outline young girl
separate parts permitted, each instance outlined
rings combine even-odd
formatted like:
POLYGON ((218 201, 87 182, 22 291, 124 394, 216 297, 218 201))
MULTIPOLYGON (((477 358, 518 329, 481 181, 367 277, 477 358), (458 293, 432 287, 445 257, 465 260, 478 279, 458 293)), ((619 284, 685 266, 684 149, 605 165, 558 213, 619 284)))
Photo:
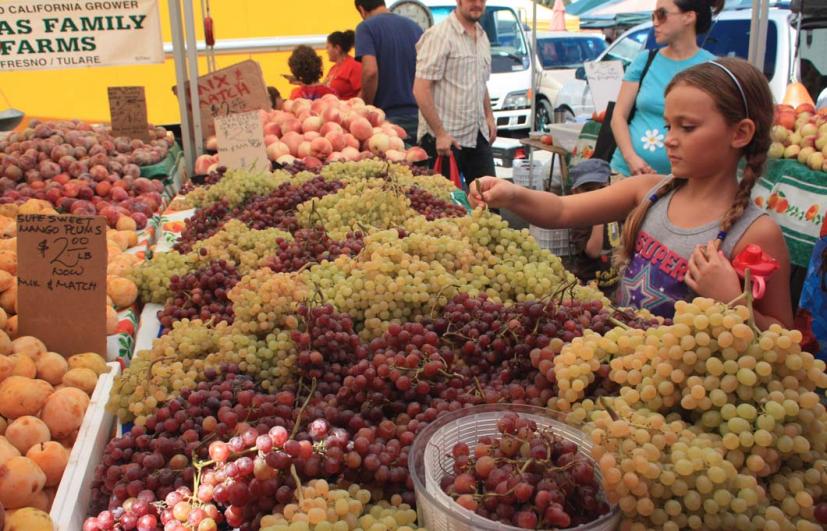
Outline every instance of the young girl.
POLYGON ((696 294, 728 303, 742 292, 741 282, 729 261, 749 244, 757 244, 780 263, 780 269, 769 279, 764 297, 755 304, 757 325, 764 329, 775 322, 792 327, 792 311, 788 283, 790 267, 787 248, 779 227, 750 201, 750 192, 766 161, 773 110, 771 92, 762 73, 741 59, 723 58, 689 68, 676 76, 666 89, 665 118, 668 130, 665 142, 673 172, 672 176, 645 175, 624 180, 601 190, 564 197, 529 190, 493 177, 482 177, 470 191, 471 203, 508 208, 535 225, 552 228, 587 226, 627 219, 623 231, 624 258, 628 261, 620 286, 620 305, 644 307, 659 315, 671 316, 675 300, 689 300, 696 294), (743 157, 746 163, 741 182, 736 181, 737 166, 743 157))
POLYGON ((288 60, 288 65, 291 71, 293 77, 299 85, 291 92, 290 99, 294 99, 303 98, 313 100, 320 98, 327 94, 335 94, 334 90, 323 84, 319 83, 322 76, 322 60, 314 50, 308 46, 299 45, 292 53, 288 60))

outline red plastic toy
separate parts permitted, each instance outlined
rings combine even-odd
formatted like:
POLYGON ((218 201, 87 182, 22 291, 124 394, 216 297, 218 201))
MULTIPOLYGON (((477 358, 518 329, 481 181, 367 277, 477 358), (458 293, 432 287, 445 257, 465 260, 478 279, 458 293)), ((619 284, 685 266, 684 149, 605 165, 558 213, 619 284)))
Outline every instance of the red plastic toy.
POLYGON ((760 246, 753 244, 748 244, 746 248, 733 259, 732 264, 739 276, 744 279, 746 269, 749 269, 751 273, 753 296, 756 299, 761 299, 765 293, 766 287, 766 280, 780 267, 777 261, 771 256, 765 253, 760 246))

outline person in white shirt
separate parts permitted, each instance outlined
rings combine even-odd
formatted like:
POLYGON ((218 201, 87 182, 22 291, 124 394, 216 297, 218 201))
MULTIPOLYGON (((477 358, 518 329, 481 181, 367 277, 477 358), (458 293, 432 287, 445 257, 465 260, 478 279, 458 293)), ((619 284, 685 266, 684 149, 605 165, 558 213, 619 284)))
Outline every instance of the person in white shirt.
MULTIPOLYGON (((460 170, 468 184, 478 177, 495 174, 491 145, 496 137, 496 126, 486 85, 491 73, 491 57, 488 36, 479 22, 485 11, 485 0, 457 0, 457 7, 445 20, 427 30, 417 44, 417 65, 413 92, 420 110, 418 136, 420 144, 433 160, 437 156, 447 156, 453 151, 460 170)), ((443 174, 448 170, 448 164, 443 164, 443 174)))

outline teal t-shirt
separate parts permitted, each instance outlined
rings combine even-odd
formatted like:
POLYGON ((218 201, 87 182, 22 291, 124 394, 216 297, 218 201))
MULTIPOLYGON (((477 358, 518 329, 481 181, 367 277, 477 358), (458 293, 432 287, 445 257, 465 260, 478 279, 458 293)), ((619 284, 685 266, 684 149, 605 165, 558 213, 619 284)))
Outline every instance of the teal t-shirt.
MULTIPOLYGON (((676 74, 692 66, 714 59, 714 55, 701 48, 693 57, 680 61, 668 58, 659 53, 655 57, 638 91, 635 116, 629 126, 630 136, 635 152, 642 158, 659 174, 667 175, 671 173, 671 166, 664 145, 664 141, 666 134, 664 116, 664 93, 667 86, 676 74)), ((623 81, 639 82, 649 54, 648 49, 638 55, 626 70, 623 81)), ((614 171, 628 176, 630 171, 621 151, 617 148, 611 161, 611 166, 614 171)))

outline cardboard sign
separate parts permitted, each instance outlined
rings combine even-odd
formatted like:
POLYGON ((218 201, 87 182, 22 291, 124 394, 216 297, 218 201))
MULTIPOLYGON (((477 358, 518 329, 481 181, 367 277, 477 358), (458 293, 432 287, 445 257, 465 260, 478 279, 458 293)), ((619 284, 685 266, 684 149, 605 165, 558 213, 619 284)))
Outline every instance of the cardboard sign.
MULTIPOLYGON (((271 104, 260 65, 256 61, 248 60, 216 71, 198 78, 198 90, 200 102, 202 134, 204 138, 216 134, 214 118, 220 116, 262 109, 271 110, 271 104)), ((188 108, 192 108, 189 102, 189 87, 187 83, 187 92, 188 108)), ((177 86, 172 89, 177 93, 177 86)))
POLYGON ((598 62, 588 62, 584 63, 585 70, 593 100, 595 112, 600 112, 605 111, 609 102, 617 100, 623 79, 624 73, 623 67, 621 61, 602 61, 598 62))
POLYGON ((229 169, 248 168, 269 169, 270 165, 264 142, 264 134, 260 110, 241 113, 218 117, 215 120, 219 159, 221 164, 229 169))
POLYGON ((106 279, 107 257, 106 226, 104 217, 83 217, 63 215, 21 215, 17 217, 18 293, 19 335, 32 335, 42 340, 50 350, 67 356, 90 351, 106 356, 106 279))
POLYGON ((129 87, 108 87, 108 94, 112 132, 113 136, 123 136, 143 140, 149 143, 149 137, 146 99, 144 87, 137 86, 129 87))
POLYGON ((2 0, 0 6, 0 71, 60 69, 100 66, 164 63, 164 56, 158 0, 128 0, 97 2, 57 2, 53 0, 2 0))

